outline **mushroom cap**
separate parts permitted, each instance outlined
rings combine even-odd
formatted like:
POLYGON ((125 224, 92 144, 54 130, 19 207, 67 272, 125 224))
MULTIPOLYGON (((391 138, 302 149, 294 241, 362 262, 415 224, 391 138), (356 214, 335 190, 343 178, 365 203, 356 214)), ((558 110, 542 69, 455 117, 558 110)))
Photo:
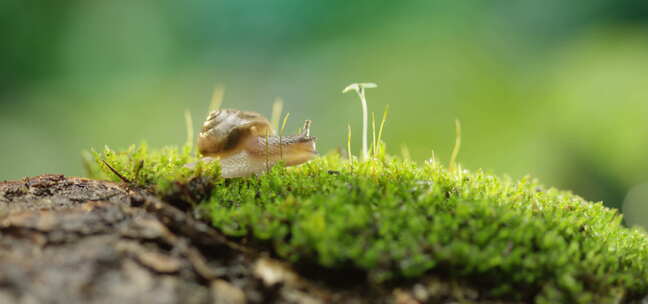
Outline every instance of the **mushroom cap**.
POLYGON ((272 136, 276 133, 267 119, 258 113, 243 111, 232 109, 221 109, 210 112, 199 135, 198 142, 198 149, 202 155, 214 157, 223 157, 240 152, 246 142, 257 136, 272 136))

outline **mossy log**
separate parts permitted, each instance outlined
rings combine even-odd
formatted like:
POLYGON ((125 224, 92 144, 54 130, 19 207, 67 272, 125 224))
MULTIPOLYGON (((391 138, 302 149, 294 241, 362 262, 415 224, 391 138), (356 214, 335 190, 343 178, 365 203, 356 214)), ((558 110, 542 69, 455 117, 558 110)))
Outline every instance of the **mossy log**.
POLYGON ((476 289, 436 278, 428 278, 400 286, 386 286, 381 290, 364 288, 361 281, 354 285, 344 272, 328 272, 318 269, 303 273, 261 251, 229 240, 218 231, 149 193, 118 183, 57 175, 45 175, 0 183, 0 303, 333 303, 385 303, 454 302, 458 300, 479 302, 479 294, 476 289), (332 284, 336 281, 350 284, 332 284))

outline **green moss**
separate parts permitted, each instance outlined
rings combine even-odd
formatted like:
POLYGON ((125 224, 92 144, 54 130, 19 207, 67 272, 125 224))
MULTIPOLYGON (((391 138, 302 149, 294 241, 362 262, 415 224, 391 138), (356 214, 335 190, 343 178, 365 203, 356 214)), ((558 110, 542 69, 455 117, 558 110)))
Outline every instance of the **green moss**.
POLYGON ((88 175, 93 178, 120 181, 120 178, 110 171, 104 162, 105 161, 124 177, 136 185, 145 187, 163 196, 174 195, 184 186, 198 179, 208 180, 210 183, 218 179, 220 171, 218 163, 211 163, 197 162, 197 158, 191 154, 191 147, 185 146, 180 149, 176 147, 166 147, 158 150, 150 151, 146 143, 138 146, 133 145, 126 150, 118 152, 106 147, 101 153, 93 150, 89 153, 84 153, 88 175), (197 164, 192 168, 186 167, 185 165, 193 162, 197 164))
MULTIPOLYGON (((214 226, 231 236, 253 238, 291 262, 317 263, 325 267, 352 267, 366 271, 372 283, 415 279, 429 273, 464 279, 479 284, 489 296, 526 299, 533 298, 540 303, 574 302, 579 303, 606 303, 640 296, 648 291, 648 237, 643 231, 622 227, 619 213, 598 203, 588 202, 571 193, 545 187, 529 177, 517 181, 496 177, 481 171, 449 170, 433 160, 420 165, 381 154, 368 162, 348 161, 334 154, 325 156, 298 167, 285 168, 277 166, 264 176, 225 180, 218 176, 218 164, 200 165, 193 169, 184 168, 185 164, 196 160, 189 148, 150 151, 143 145, 121 153, 110 150, 94 154, 97 160, 104 159, 133 182, 165 195, 178 191, 178 187, 196 179, 211 183, 210 191, 196 202, 207 212, 214 226)), ((90 168, 92 177, 117 178, 99 162, 90 168)))

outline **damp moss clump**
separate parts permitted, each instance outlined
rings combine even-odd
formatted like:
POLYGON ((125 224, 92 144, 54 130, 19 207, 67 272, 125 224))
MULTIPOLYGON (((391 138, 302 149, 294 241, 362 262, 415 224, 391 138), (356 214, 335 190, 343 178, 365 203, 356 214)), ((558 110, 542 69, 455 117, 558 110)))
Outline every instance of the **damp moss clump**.
POLYGON ((100 160, 104 160, 133 182, 167 195, 193 180, 200 179, 210 184, 208 193, 192 204, 204 211, 215 227, 235 238, 253 239, 289 262, 316 264, 326 268, 352 268, 366 273, 370 284, 410 281, 430 275, 465 280, 480 287, 482 293, 490 297, 549 303, 615 303, 641 297, 648 291, 648 237, 643 231, 622 227, 620 213, 599 203, 588 202, 568 192, 545 187, 529 177, 518 180, 497 177, 481 171, 449 170, 436 161, 428 161, 420 165, 384 154, 376 155, 364 162, 346 160, 335 154, 326 155, 301 166, 288 168, 277 166, 264 176, 226 180, 219 177, 217 162, 189 169, 183 165, 196 161, 189 148, 151 151, 143 144, 120 153, 107 149, 101 153, 93 153, 98 163, 89 167, 92 176, 118 180, 100 160))

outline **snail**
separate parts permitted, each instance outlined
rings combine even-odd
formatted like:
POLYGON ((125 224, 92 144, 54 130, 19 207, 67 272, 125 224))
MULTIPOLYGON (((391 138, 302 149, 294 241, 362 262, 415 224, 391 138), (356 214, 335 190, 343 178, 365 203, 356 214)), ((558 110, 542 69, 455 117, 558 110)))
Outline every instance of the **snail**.
POLYGON ((310 127, 311 121, 307 120, 304 125, 303 130, 300 134, 288 136, 278 136, 268 120, 258 113, 228 109, 223 109, 210 112, 198 137, 198 148, 200 153, 205 156, 204 160, 210 161, 214 159, 220 159, 222 177, 228 178, 249 176, 262 173, 281 161, 287 166, 295 166, 309 161, 318 155, 315 144, 316 137, 310 136, 310 127))

